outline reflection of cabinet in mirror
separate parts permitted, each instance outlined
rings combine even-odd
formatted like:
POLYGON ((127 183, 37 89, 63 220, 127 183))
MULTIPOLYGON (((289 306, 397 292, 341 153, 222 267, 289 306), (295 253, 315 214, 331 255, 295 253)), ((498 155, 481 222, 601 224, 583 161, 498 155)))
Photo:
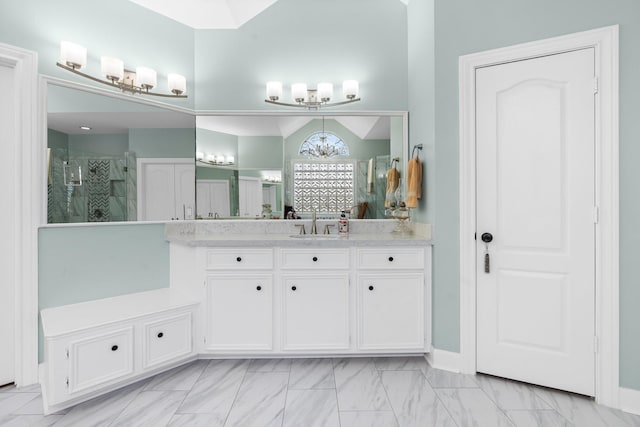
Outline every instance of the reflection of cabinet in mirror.
POLYGON ((139 158, 137 166, 138 176, 138 220, 152 221, 157 220, 161 221, 194 218, 193 211, 195 203, 195 166, 192 159, 164 159, 139 158))
POLYGON ((262 191, 262 184, 259 178, 244 176, 239 176, 238 184, 239 198, 239 212, 240 216, 250 216, 252 217, 261 216, 262 208, 262 200, 263 196, 262 191))
POLYGON ((197 217, 201 218, 214 217, 226 217, 230 216, 230 201, 229 180, 202 180, 198 179, 196 185, 196 191, 198 196, 197 203, 197 217))

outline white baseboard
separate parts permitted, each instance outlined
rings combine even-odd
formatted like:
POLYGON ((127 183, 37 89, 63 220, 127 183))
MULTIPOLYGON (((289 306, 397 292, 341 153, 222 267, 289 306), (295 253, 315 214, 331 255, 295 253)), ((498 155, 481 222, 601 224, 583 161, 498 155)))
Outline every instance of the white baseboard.
POLYGON ((619 390, 619 397, 620 409, 626 412, 635 414, 640 415, 640 391, 638 390, 631 389, 620 387, 619 390))
POLYGON ((461 372, 460 365, 461 367, 461 360, 460 353, 456 353, 438 349, 432 348, 431 352, 425 355, 425 357, 430 366, 434 367, 434 368, 458 373, 461 372))

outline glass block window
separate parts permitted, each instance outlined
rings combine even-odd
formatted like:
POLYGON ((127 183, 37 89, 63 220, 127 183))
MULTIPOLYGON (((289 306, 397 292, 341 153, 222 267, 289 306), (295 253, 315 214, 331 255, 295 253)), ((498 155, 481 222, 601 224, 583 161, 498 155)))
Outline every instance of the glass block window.
POLYGON ((293 161, 293 205, 295 210, 299 212, 309 212, 315 210, 321 212, 339 212, 354 206, 354 194, 355 184, 354 173, 355 167, 353 161, 335 162, 293 161))

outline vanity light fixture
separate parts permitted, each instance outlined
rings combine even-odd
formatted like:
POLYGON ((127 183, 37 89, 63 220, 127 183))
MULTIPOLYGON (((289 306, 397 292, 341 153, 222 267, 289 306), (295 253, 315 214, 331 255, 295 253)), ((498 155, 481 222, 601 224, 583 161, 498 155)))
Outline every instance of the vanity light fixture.
POLYGON ((316 89, 309 89, 305 83, 296 83, 291 86, 291 91, 292 97, 295 103, 287 103, 279 101, 282 97, 282 83, 278 81, 271 81, 267 82, 266 90, 267 98, 265 102, 272 104, 285 106, 305 108, 309 110, 317 110, 321 107, 328 107, 342 105, 360 101, 359 92, 359 83, 355 80, 345 80, 342 85, 343 95, 346 100, 338 102, 330 102, 333 97, 333 84, 327 82, 319 83, 316 89))
POLYGON ((124 92, 136 93, 163 97, 178 98, 186 98, 186 80, 184 76, 172 73, 168 74, 168 86, 171 94, 164 94, 150 91, 157 85, 157 74, 155 70, 145 67, 137 67, 135 71, 125 69, 123 61, 117 58, 106 56, 101 57, 101 73, 105 79, 98 78, 85 73, 79 70, 87 66, 87 49, 81 46, 67 41, 62 41, 60 48, 60 61, 55 64, 66 70, 94 81, 117 88, 124 92))
POLYGON ((211 165, 222 166, 229 166, 233 165, 235 160, 233 155, 229 155, 225 156, 221 155, 217 155, 201 152, 196 152, 196 161, 207 164, 211 165))

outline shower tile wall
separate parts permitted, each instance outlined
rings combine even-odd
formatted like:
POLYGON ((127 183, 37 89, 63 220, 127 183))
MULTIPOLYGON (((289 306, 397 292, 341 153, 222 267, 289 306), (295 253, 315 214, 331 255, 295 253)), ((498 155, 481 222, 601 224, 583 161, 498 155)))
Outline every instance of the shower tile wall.
POLYGON ((53 148, 50 152, 50 159, 48 183, 47 189, 48 191, 47 197, 48 201, 47 217, 49 223, 63 223, 68 222, 67 195, 67 189, 64 184, 64 175, 63 162, 67 160, 67 150, 63 148, 53 148))
POLYGON ((64 178, 63 163, 67 158, 66 149, 52 149, 52 164, 51 183, 48 187, 48 222, 55 223, 124 221, 136 219, 136 177, 135 160, 131 154, 126 158, 77 158, 69 159, 78 163, 82 170, 83 185, 79 186, 64 186, 64 178), (133 163, 134 167, 127 167, 127 162, 133 163))
POLYGON ((136 157, 134 152, 125 152, 125 169, 124 167, 125 175, 126 208, 126 218, 131 221, 137 220, 137 193, 136 189, 137 183, 137 164, 136 157))
POLYGON ((87 187, 86 191, 87 195, 88 222, 107 222, 111 221, 111 207, 110 199, 111 187, 110 174, 111 164, 115 161, 103 160, 87 160, 88 173, 86 175, 86 181, 87 187))

